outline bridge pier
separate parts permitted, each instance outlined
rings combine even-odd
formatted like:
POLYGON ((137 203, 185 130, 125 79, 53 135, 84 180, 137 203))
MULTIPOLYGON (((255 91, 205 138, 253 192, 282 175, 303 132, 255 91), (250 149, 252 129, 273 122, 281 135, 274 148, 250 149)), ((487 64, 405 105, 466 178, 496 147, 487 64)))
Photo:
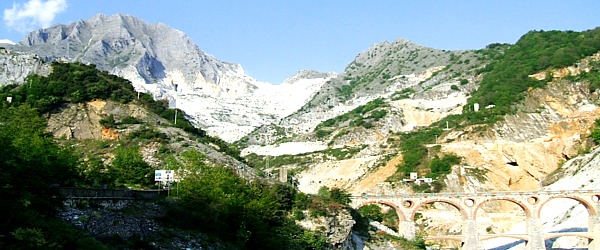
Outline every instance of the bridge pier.
POLYGON ((399 224, 399 236, 403 237, 409 240, 413 240, 414 239, 416 235, 415 222, 413 221, 400 221, 399 224))
POLYGON ((463 242, 462 249, 468 250, 483 249, 480 243, 478 235, 477 224, 475 220, 471 218, 466 220, 465 221, 463 225, 463 233, 462 231, 463 238, 463 242))
POLYGON ((588 249, 593 250, 600 250, 600 216, 596 215, 597 216, 590 216, 589 218, 588 231, 592 234, 593 238, 589 242, 588 249))
POLYGON ((545 243, 543 235, 542 224, 540 218, 536 217, 533 215, 530 217, 526 218, 527 220, 527 233, 529 236, 529 240, 526 244, 526 248, 531 250, 546 249, 545 247, 545 243))

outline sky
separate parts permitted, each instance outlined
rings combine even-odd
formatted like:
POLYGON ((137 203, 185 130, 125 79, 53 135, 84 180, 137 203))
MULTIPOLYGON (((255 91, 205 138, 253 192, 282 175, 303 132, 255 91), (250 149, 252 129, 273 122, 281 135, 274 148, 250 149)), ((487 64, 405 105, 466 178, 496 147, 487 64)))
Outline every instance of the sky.
POLYGON ((371 45, 402 38, 427 47, 450 50, 480 49, 491 43, 515 43, 525 33, 532 30, 566 30, 583 31, 600 26, 600 1, 594 0, 567 1, 563 0, 436 0, 270 0, 221 0, 217 1, 193 0, 1 0, 0 5, 2 12, 0 38, 18 42, 28 33, 36 29, 88 19, 99 13, 110 15, 119 13, 132 15, 150 23, 162 23, 184 32, 204 51, 223 61, 241 64, 247 74, 261 81, 279 83, 303 69, 341 72, 360 52, 368 49, 371 45))

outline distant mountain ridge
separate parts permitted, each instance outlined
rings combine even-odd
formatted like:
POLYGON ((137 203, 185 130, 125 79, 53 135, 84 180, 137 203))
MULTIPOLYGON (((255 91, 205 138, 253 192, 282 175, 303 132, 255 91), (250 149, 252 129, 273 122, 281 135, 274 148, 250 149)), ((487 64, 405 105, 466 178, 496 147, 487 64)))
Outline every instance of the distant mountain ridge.
POLYGON ((149 24, 135 17, 122 14, 110 16, 99 14, 92 18, 65 25, 58 25, 32 32, 16 45, 5 45, 14 50, 29 52, 38 55, 47 61, 57 60, 76 61, 95 64, 98 68, 120 76, 130 80, 137 91, 151 93, 158 99, 169 99, 170 105, 183 109, 195 123, 212 134, 233 142, 260 125, 273 123, 299 109, 320 87, 328 79, 336 75, 335 73, 310 73, 306 78, 296 77, 279 86, 258 81, 245 74, 243 68, 238 64, 223 62, 201 50, 193 41, 182 32, 171 28, 163 24, 149 24), (297 83, 297 87, 289 87, 297 83))

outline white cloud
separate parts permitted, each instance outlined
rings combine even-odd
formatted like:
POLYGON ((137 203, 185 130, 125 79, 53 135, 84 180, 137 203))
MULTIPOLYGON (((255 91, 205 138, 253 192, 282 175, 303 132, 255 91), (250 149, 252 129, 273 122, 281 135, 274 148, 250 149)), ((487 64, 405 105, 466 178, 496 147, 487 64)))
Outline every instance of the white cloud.
POLYGON ((16 43, 12 41, 7 39, 0 39, 0 44, 9 44, 13 45, 16 43))
POLYGON ((54 19, 57 14, 66 10, 67 6, 66 0, 49 0, 45 1, 41 0, 29 0, 28 2, 22 5, 14 2, 12 9, 4 9, 4 21, 9 28, 25 33, 37 28, 46 28, 53 24, 54 19))

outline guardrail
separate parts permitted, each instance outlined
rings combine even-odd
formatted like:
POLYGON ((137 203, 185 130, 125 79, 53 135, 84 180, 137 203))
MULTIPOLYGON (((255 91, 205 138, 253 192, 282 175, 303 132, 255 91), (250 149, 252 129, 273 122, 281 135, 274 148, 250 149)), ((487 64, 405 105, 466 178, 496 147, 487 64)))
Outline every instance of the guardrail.
POLYGON ((72 199, 118 199, 122 200, 145 199, 153 199, 159 197, 167 196, 167 190, 133 190, 125 189, 121 190, 115 189, 104 189, 88 188, 66 187, 57 188, 61 194, 67 198, 72 199))

